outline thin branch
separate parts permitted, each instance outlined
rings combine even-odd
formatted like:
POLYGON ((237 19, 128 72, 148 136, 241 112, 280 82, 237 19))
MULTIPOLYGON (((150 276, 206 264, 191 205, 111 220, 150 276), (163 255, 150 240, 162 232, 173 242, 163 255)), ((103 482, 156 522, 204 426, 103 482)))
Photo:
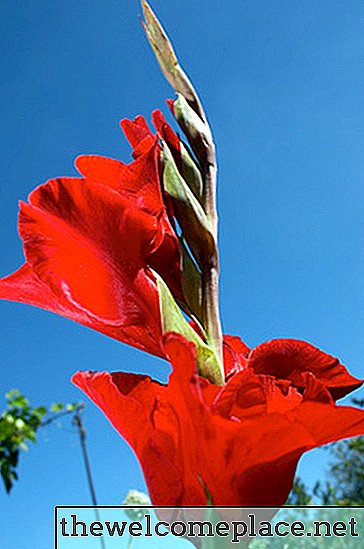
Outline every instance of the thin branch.
POLYGON ((70 414, 74 414, 75 412, 80 411, 85 408, 83 403, 81 403, 75 408, 68 410, 67 409, 61 412, 57 412, 57 414, 43 421, 42 421, 41 425, 42 427, 47 426, 53 423, 63 417, 70 414))
MULTIPOLYGON (((100 517, 99 512, 97 506, 97 501, 95 489, 93 481, 89 457, 87 448, 86 439, 86 433, 82 419, 81 414, 82 408, 80 409, 76 409, 75 414, 74 412, 73 422, 76 427, 78 431, 80 440, 83 458, 86 471, 88 485, 91 497, 92 503, 93 504, 96 518, 97 521, 100 522, 100 517)), ((106 549, 105 541, 102 535, 99 539, 102 549, 106 549)))

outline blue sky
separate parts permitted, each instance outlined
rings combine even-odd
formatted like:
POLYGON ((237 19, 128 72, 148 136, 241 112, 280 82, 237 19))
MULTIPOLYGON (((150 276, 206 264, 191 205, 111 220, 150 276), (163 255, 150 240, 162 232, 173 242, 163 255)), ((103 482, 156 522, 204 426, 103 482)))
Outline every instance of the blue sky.
MULTIPOLYGON (((362 121, 364 102, 363 2, 359 0, 258 0, 231 1, 155 0, 153 5, 169 31, 184 66, 201 93, 218 146, 221 277, 221 307, 225 333, 240 335, 251 347, 275 337, 292 337, 308 341, 341 358, 353 374, 364 377, 364 129, 362 121)), ((118 126, 120 118, 142 114, 149 118, 152 109, 165 108, 165 99, 174 95, 161 75, 137 19, 141 11, 137 0, 2 0, 0 101, 2 106, 0 212, 2 276, 14 271, 24 259, 16 228, 17 202, 49 177, 75 174, 72 161, 79 153, 98 153, 129 161, 131 151, 118 126)), ((2 377, 0 383, 1 395, 14 386, 22 390, 34 404, 81 400, 83 395, 68 382, 77 369, 139 371, 165 380, 169 370, 167 364, 52 314, 21 305, 4 302, 0 304, 2 377)), ((29 538, 37 549, 50 548, 54 504, 90 504, 77 437, 66 420, 61 429, 54 425, 41 433, 39 442, 21 461, 19 481, 10 497, 0 492, 2 549, 29 547, 29 538)), ((144 489, 143 479, 133 454, 91 403, 85 415, 91 457, 99 501, 104 504, 120 504, 129 488, 144 489)), ((309 484, 322 477, 328 453, 321 450, 302 458, 300 474, 309 484)))

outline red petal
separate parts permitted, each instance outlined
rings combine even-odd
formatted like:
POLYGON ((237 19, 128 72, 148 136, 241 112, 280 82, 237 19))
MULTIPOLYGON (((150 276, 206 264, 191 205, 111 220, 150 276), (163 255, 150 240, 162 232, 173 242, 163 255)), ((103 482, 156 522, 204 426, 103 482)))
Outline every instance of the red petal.
POLYGON ((244 362, 246 361, 243 359, 247 359, 251 350, 238 336, 224 335, 224 342, 230 346, 235 352, 235 353, 240 357, 238 358, 244 362))
MULTIPOLYGON (((302 397, 295 388, 285 384, 283 386, 271 376, 257 375, 250 369, 245 369, 231 377, 217 395, 211 407, 211 410, 223 417, 229 418, 231 417, 243 421, 259 415, 276 412, 284 413, 298 405, 302 401, 302 397)), ((330 400, 330 396, 326 391, 327 395, 330 400)))
POLYGON ((181 472, 175 462, 178 441, 176 438, 177 418, 171 418, 170 410, 160 402, 167 388, 145 376, 118 373, 114 374, 102 373, 78 372, 73 377, 72 382, 82 389, 89 397, 105 414, 119 433, 124 437, 134 450, 142 466, 152 501, 157 501, 159 505, 173 505, 182 503, 183 486, 181 472))
POLYGON ((181 278, 180 247, 175 235, 175 234, 166 233, 162 243, 157 250, 148 256, 148 265, 162 277, 172 292, 175 299, 183 302, 185 298, 183 294, 181 278))
POLYGON ((326 404, 334 404, 334 401, 330 393, 323 383, 316 378, 312 373, 308 372, 303 374, 304 380, 305 389, 303 395, 303 401, 313 401, 320 402, 326 404))
POLYGON ((310 400, 305 400, 289 414, 289 418, 293 419, 303 425, 313 438, 313 442, 310 448, 316 447, 343 439, 363 435, 364 433, 364 411, 353 407, 327 404, 310 400))
POLYGON ((175 100, 171 99, 167 99, 166 102, 173 116, 174 116, 174 106, 175 100))
POLYGON ((143 440, 152 433, 152 425, 150 420, 155 404, 155 399, 159 392, 164 391, 164 387, 147 376, 126 373, 90 372, 83 372, 79 371, 73 376, 72 381, 78 387, 103 411, 115 428, 127 441, 136 450, 143 444, 143 440))
POLYGON ((28 264, 24 264, 19 270, 5 278, 0 280, 0 299, 14 301, 39 307, 57 314, 77 322, 113 338, 138 348, 142 350, 158 356, 163 356, 158 340, 141 326, 128 326, 124 328, 110 325, 105 322, 98 322, 95 318, 91 317, 85 312, 76 307, 64 296, 55 294, 47 284, 41 281, 28 264))
POLYGON ((156 138, 150 142, 147 150, 135 161, 127 165, 117 160, 95 155, 78 157, 75 162, 76 167, 83 176, 95 182, 104 184, 125 195, 130 195, 135 202, 135 205, 151 213, 156 214, 166 210, 162 198, 158 162, 160 152, 156 138))
POLYGON ((119 333, 124 341, 124 329, 128 327, 131 334, 145 334, 144 347, 149 348, 151 339, 154 353, 161 335, 158 299, 156 286, 146 269, 145 256, 153 250, 152 243, 156 237, 156 220, 151 216, 134 208, 129 201, 105 186, 77 179, 60 179, 51 181, 35 190, 30 197, 30 204, 21 204, 19 229, 24 241, 25 253, 29 264, 34 272, 54 293, 96 324, 114 328, 115 333, 119 333))
POLYGON ((144 139, 143 139, 133 151, 132 155, 134 159, 138 159, 141 156, 147 153, 156 141, 156 138, 153 136, 148 136, 144 139))
POLYGON ((41 281, 34 273, 28 264, 24 264, 22 267, 12 274, 0 280, 0 298, 3 299, 29 304, 43 308, 64 316, 66 316, 80 322, 85 316, 82 311, 80 312, 67 301, 63 300, 54 293, 49 286, 41 281))
POLYGON ((175 133, 171 127, 165 119, 164 116, 160 110, 155 110, 152 114, 153 123, 156 129, 160 136, 167 144, 170 149, 177 166, 180 172, 183 173, 182 167, 181 156, 181 146, 179 137, 175 133))
POLYGON ((139 115, 133 121, 128 119, 123 119, 120 124, 125 135, 131 145, 133 149, 137 148, 140 143, 147 137, 154 137, 148 126, 144 118, 139 115))
POLYGON ((246 409, 246 408, 255 407, 261 412, 260 406, 266 406, 266 396, 260 378, 247 370, 243 370, 232 376, 219 392, 214 401, 211 408, 213 412, 218 414, 223 417, 228 418, 233 415, 239 416, 236 411, 236 407, 246 409), (235 408, 233 413, 234 406, 235 408))
POLYGON ((326 386, 335 400, 344 396, 360 386, 362 382, 349 374, 344 366, 340 363, 338 359, 327 354, 315 347, 305 342, 292 339, 276 339, 258 346, 249 355, 248 365, 257 373, 272 375, 278 379, 286 379, 291 380, 293 384, 300 388, 305 387, 305 378, 302 374, 305 372, 311 372, 326 386))
POLYGON ((306 401, 283 413, 274 412, 262 414, 235 424, 236 429, 232 430, 232 420, 224 420, 215 439, 202 439, 200 451, 201 455, 209 451, 212 458, 209 464, 212 475, 218 480, 208 485, 215 506, 228 505, 239 506, 281 506, 285 501, 291 488, 295 470, 298 460, 303 453, 316 447, 348 437, 364 434, 364 411, 327 404, 306 401))
MULTIPOLYGON (((232 475, 233 486, 229 485, 225 488, 225 496, 219 495, 219 501, 224 502, 224 505, 252 507, 281 507, 286 501, 292 487, 298 461, 302 451, 297 450, 273 460, 268 458, 265 462, 261 462, 254 465, 253 459, 248 461, 248 466, 239 471, 236 467, 232 475)), ((268 439, 271 444, 276 444, 272 437, 268 439)), ((262 450, 266 456, 266 449, 264 446, 262 450)), ((275 437, 281 434, 276 432, 275 437)), ((215 505, 223 505, 221 503, 215 505)))
POLYGON ((247 367, 247 358, 251 349, 243 343, 240 338, 236 336, 224 335, 223 347, 224 359, 224 365, 225 375, 226 379, 230 379, 229 378, 243 369, 247 367))
POLYGON ((100 185, 88 183, 78 179, 59 179, 51 181, 35 190, 30 196, 30 204, 21 203, 19 222, 19 230, 24 242, 26 256, 32 268, 41 279, 50 285, 56 293, 67 296, 71 302, 82 309, 86 309, 92 316, 122 325, 142 323, 141 312, 135 305, 135 301, 142 301, 142 290, 153 289, 153 284, 141 270, 145 266, 144 255, 155 235, 155 222, 153 218, 134 209, 117 194, 100 185))
POLYGON ((309 397, 311 392, 315 393, 321 384, 310 375, 310 379, 316 386, 309 386, 304 397, 285 383, 276 384, 273 378, 254 374, 250 371, 241 372, 222 389, 197 376, 194 346, 178 334, 168 334, 164 339, 164 350, 172 362, 173 370, 167 387, 161 386, 148 378, 123 374, 77 374, 74 380, 100 407, 133 446, 141 462, 153 503, 157 505, 206 505, 206 497, 201 480, 210 492, 214 506, 281 506, 289 493, 298 459, 306 450, 346 437, 364 434, 364 411, 336 406, 327 401, 313 402, 309 397), (240 402, 241 414, 239 420, 229 417, 222 408, 218 409, 216 402, 223 403, 233 399, 235 407, 240 402), (255 410, 255 415, 249 415, 249 402, 255 410), (252 387, 242 381, 250 379, 252 387))
POLYGON ((148 265, 163 277, 177 299, 183 300, 180 267, 180 249, 177 237, 172 227, 162 198, 158 167, 159 149, 155 138, 147 151, 135 161, 128 165, 116 160, 99 156, 81 156, 77 158, 75 164, 80 173, 88 179, 108 186, 133 200, 134 204, 144 210, 157 216, 159 224, 160 246, 147 257, 148 265))
MULTIPOLYGON (((215 436, 211 429, 212 425, 210 420, 211 414, 205 402, 212 402, 220 388, 212 385, 205 379, 198 377, 194 345, 178 334, 171 333, 165 335, 163 339, 164 344, 163 348, 172 365, 173 370, 169 380, 166 396, 170 410, 170 416, 177 418, 177 422, 175 427, 177 440, 176 444, 177 450, 174 460, 179 466, 183 480, 184 492, 182 505, 206 505, 206 495, 200 480, 202 478, 208 486, 212 481, 209 471, 209 456, 200 451, 200 440, 205 437, 213 443, 215 436)), ((171 422, 170 417, 166 416, 166 421, 171 422)), ((158 501, 155 497, 154 501, 158 501)))

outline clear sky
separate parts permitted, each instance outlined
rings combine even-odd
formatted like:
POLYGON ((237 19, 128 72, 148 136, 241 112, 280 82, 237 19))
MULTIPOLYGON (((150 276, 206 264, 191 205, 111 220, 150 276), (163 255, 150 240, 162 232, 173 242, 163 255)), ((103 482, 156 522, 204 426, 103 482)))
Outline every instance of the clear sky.
MULTIPOLYGON (((363 377, 364 337, 364 50, 363 33, 364 5, 362 0, 173 0, 154 0, 153 5, 169 30, 181 60, 201 94, 212 125, 218 148, 222 318, 225 333, 240 335, 251 347, 277 336, 304 339, 341 358, 353 374, 363 377)), ((17 199, 24 199, 35 186, 54 176, 75 174, 73 158, 81 153, 97 153, 129 161, 131 151, 117 124, 124 116, 149 115, 157 106, 168 112, 164 101, 174 95, 160 73, 137 18, 141 11, 138 0, 2 0, 0 63, 1 145, 0 227, 1 231, 1 275, 9 274, 24 261, 16 227, 17 199)), ((16 386, 36 405, 84 398, 69 382, 71 376, 77 369, 138 371, 166 380, 169 365, 60 317, 23 305, 2 302, 0 306, 1 394, 16 386)), ((21 459, 20 480, 9 497, 0 492, 1 549, 50 548, 54 504, 90 504, 77 437, 66 420, 61 429, 53 426, 43 432, 37 445, 21 459)), ((104 504, 120 504, 129 488, 144 489, 144 481, 132 452, 90 402, 85 415, 91 457, 99 501, 104 504)), ((328 453, 321 450, 302 458, 300 473, 309 484, 322 477, 328 453)))

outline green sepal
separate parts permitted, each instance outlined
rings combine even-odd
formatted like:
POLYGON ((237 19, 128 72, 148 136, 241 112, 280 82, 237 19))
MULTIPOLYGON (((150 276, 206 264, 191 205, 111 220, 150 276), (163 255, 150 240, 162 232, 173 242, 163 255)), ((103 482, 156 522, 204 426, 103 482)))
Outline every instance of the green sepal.
POLYGON ((156 278, 159 296, 159 300, 163 334, 174 332, 180 334, 188 340, 195 344, 197 365, 200 375, 208 379, 213 383, 217 385, 223 385, 224 381, 222 374, 222 369, 216 356, 214 351, 207 345, 190 325, 182 314, 168 287, 161 277, 153 270, 153 273, 156 278))
POLYGON ((208 258, 213 254, 216 244, 212 232, 212 227, 201 205, 179 172, 175 163, 172 155, 167 145, 163 142, 163 183, 165 191, 173 198, 176 218, 182 230, 183 235, 195 258, 201 269, 208 258))

